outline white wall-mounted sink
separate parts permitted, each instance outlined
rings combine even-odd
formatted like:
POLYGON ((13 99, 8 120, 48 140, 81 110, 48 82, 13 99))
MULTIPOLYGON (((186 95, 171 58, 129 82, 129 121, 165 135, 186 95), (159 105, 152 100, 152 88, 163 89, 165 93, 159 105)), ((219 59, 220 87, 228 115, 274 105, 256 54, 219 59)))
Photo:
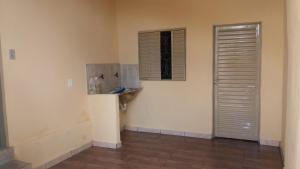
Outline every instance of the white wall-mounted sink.
POLYGON ((125 89, 122 93, 119 94, 120 105, 120 109, 123 111, 126 111, 127 109, 128 103, 132 101, 138 94, 142 89, 143 88, 127 88, 129 89, 125 89))

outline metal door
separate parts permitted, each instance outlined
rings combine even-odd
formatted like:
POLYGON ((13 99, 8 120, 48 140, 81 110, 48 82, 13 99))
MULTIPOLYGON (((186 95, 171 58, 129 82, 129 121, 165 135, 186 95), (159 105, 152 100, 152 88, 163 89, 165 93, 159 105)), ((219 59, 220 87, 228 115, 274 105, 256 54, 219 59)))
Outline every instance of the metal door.
POLYGON ((214 135, 217 137, 231 138, 249 140, 259 140, 259 126, 260 104, 260 71, 261 27, 260 23, 252 23, 250 24, 222 25, 214 27, 214 107, 214 135))

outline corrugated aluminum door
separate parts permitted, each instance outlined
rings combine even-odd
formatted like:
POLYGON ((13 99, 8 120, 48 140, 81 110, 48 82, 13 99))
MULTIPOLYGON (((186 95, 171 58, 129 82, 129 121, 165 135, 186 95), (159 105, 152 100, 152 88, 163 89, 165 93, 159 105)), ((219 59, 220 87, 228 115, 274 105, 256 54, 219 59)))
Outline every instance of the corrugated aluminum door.
POLYGON ((214 133, 216 137, 220 137, 240 139, 251 140, 259 140, 259 125, 260 103, 260 51, 261 45, 260 24, 242 24, 240 25, 231 25, 215 26, 215 37, 214 80, 214 133))

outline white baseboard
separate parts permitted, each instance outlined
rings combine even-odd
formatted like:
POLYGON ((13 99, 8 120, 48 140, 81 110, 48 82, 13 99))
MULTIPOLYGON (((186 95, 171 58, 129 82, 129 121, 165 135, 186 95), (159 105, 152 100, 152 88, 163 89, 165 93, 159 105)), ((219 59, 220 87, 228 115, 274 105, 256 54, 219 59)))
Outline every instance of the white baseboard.
POLYGON ((164 135, 168 135, 179 136, 185 136, 185 132, 180 131, 168 130, 161 130, 160 133, 164 135))
POLYGON ((273 140, 269 140, 261 139, 260 142, 261 145, 271 146, 278 147, 280 146, 280 141, 273 140))
POLYGON ((129 131, 141 132, 152 133, 167 135, 181 136, 185 137, 189 137, 205 139, 212 139, 212 134, 204 133, 200 133, 186 132, 182 131, 168 130, 155 129, 139 127, 130 126, 126 126, 125 129, 129 131))
POLYGON ((92 142, 91 142, 89 143, 88 143, 67 153, 56 158, 55 159, 48 162, 36 168, 37 169, 48 169, 71 157, 93 146, 92 142))
POLYGON ((185 132, 185 136, 188 137, 198 138, 207 139, 212 139, 213 138, 212 134, 209 134, 205 133, 207 134, 199 133, 185 132))
POLYGON ((161 132, 162 131, 158 129, 154 129, 144 128, 139 127, 138 130, 140 132, 151 133, 160 134, 161 132))
POLYGON ((120 143, 111 143, 105 142, 93 141, 93 146, 98 147, 107 148, 116 149, 121 148, 122 144, 120 143))
MULTIPOLYGON (((198 138, 205 139, 213 139, 212 134, 204 133, 200 133, 186 132, 182 131, 168 130, 154 129, 141 127, 131 126, 126 126, 125 129, 131 131, 139 132, 152 133, 167 135, 181 136, 188 137, 198 138)), ((280 146, 280 141, 273 140, 269 140, 263 139, 259 141, 261 145, 264 145, 278 147, 280 146)))
POLYGON ((138 127, 126 126, 125 125, 125 130, 138 132, 139 130, 139 128, 138 127))

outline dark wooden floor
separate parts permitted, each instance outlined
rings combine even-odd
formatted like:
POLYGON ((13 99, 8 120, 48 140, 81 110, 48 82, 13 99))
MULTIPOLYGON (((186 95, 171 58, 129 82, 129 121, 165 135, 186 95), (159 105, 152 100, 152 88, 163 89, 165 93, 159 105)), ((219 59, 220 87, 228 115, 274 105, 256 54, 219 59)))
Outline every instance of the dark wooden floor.
POLYGON ((256 143, 236 140, 218 139, 210 140, 171 136, 154 134, 130 132, 126 131, 122 135, 123 148, 115 150, 93 147, 51 168, 52 169, 282 169, 282 163, 279 149, 277 148, 266 146, 260 146, 256 143))

